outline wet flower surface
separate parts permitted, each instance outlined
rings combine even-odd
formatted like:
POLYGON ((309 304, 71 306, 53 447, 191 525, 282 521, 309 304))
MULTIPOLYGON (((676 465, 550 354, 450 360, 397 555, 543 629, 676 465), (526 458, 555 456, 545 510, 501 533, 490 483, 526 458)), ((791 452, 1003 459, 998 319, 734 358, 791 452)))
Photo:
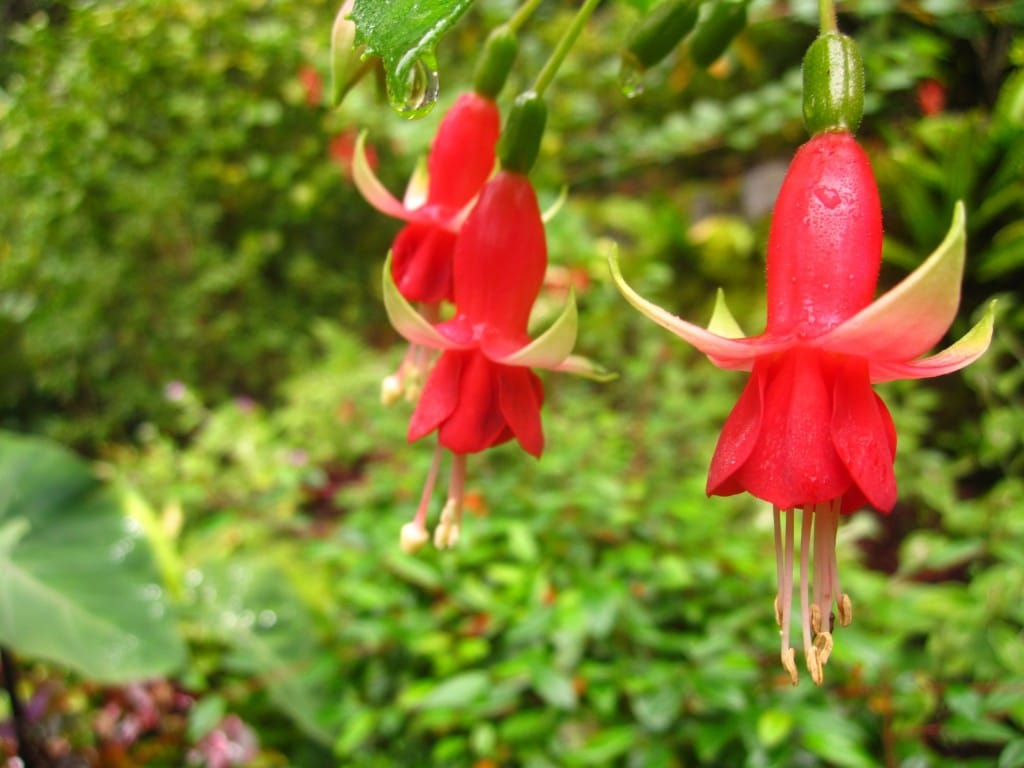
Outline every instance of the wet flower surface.
POLYGON ((993 330, 991 310, 964 338, 937 355, 919 358, 945 335, 957 312, 965 249, 963 208, 958 203, 950 232, 934 254, 900 284, 872 303, 881 260, 882 228, 879 198, 868 159, 849 132, 823 132, 799 148, 784 181, 773 214, 767 257, 768 317, 764 334, 745 339, 720 296, 709 331, 695 326, 646 301, 625 284, 613 258, 613 273, 626 298, 647 316, 697 347, 721 368, 752 371, 746 387, 725 424, 712 459, 707 486, 708 495, 731 495, 745 491, 774 505, 779 586, 775 611, 782 633, 782 662, 795 683, 798 676, 789 639, 795 559, 795 509, 803 510, 799 569, 801 623, 807 669, 818 684, 832 648, 832 606, 836 604, 841 625, 852 620, 852 604, 841 591, 835 559, 835 540, 840 516, 868 504, 884 513, 892 510, 897 494, 893 466, 897 436, 887 408, 871 387, 873 382, 940 375, 966 366, 986 350, 993 330), (813 597, 809 554, 813 547, 813 597))

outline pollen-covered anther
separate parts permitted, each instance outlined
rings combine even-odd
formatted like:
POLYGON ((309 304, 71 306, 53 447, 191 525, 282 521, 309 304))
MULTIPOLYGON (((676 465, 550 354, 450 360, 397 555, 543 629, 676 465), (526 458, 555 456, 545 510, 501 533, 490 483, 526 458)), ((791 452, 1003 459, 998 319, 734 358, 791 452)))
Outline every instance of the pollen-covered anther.
POLYGON ((839 601, 838 601, 840 625, 844 627, 848 626, 852 623, 853 617, 853 611, 852 602, 848 594, 843 593, 839 601))
POLYGON ((810 607, 810 626, 813 633, 817 635, 822 631, 821 620, 821 612, 820 607, 816 604, 812 604, 810 607))
POLYGON ((823 681, 823 665, 817 648, 813 645, 805 650, 805 660, 807 668, 815 685, 821 685, 823 681))
POLYGON ((814 647, 817 651, 820 662, 823 666, 827 664, 834 646, 832 634, 829 632, 823 632, 816 635, 814 642, 814 647))
POLYGON ((781 627, 783 622, 783 615, 778 596, 776 596, 774 600, 774 609, 777 626, 781 627))
POLYGON ((782 651, 781 656, 781 661, 784 668, 790 675, 792 686, 798 685, 799 679, 798 671, 795 662, 795 651, 791 646, 782 651))
POLYGON ((429 538, 428 534, 422 524, 414 520, 404 525, 401 530, 400 539, 400 545, 402 550, 407 554, 414 554, 419 551, 429 538))
POLYGON ((434 532, 434 543, 437 548, 442 549, 453 548, 458 542, 460 530, 458 516, 458 502, 454 499, 449 499, 446 503, 437 526, 434 532))
POLYGON ((387 406, 393 405, 402 397, 404 390, 401 378, 398 374, 391 374, 383 379, 381 383, 381 392, 380 396, 382 405, 387 406))

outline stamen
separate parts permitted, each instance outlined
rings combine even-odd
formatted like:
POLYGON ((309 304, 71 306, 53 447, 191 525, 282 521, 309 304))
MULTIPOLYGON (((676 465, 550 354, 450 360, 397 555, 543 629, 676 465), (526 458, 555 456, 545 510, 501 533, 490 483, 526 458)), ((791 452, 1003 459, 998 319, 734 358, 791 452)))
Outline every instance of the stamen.
POLYGON ((794 687, 798 682, 798 675, 794 659, 795 655, 794 649, 790 645, 790 626, 791 622, 793 586, 792 582, 794 551, 794 512, 791 508, 786 513, 786 540, 780 579, 781 607, 781 659, 783 666, 789 673, 794 687))
POLYGON ((449 486, 449 496, 441 515, 439 523, 434 533, 434 545, 439 548, 452 548, 457 544, 460 531, 466 471, 466 454, 454 454, 449 486))
POLYGON ((430 470, 423 490, 417 511, 413 519, 402 527, 400 537, 400 545, 403 551, 408 554, 412 554, 419 550, 426 542, 428 537, 425 527, 426 519, 442 456, 442 446, 438 443, 435 448, 430 470))
POLYGON ((781 523, 781 510, 777 507, 773 507, 774 537, 775 550, 777 569, 777 591, 774 603, 775 614, 777 625, 781 628, 783 619, 780 602, 783 582, 783 553, 781 523))
POLYGON ((812 664, 810 660, 813 654, 816 663, 818 657, 812 653, 812 643, 811 639, 808 585, 809 580, 808 563, 812 522, 812 516, 806 507, 803 509, 802 522, 800 563, 800 587, 801 609, 801 623, 805 656, 808 661, 808 669, 814 678, 816 667, 820 678, 820 665, 812 664))

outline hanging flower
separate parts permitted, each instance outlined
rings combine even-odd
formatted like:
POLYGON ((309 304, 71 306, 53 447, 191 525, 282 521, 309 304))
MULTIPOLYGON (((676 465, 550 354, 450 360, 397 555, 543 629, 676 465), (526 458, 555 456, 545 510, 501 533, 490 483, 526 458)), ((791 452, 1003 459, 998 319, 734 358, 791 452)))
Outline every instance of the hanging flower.
POLYGON ((383 288, 386 309, 395 328, 411 343, 442 351, 424 386, 409 427, 410 442, 437 431, 439 444, 417 516, 403 530, 403 547, 412 552, 426 541, 425 519, 443 448, 454 455, 449 497, 434 535, 436 546, 450 547, 457 541, 464 488, 466 455, 515 439, 525 451, 539 458, 544 442, 540 414, 544 393, 540 379, 529 369, 539 367, 602 378, 602 372, 587 360, 570 354, 575 341, 577 324, 575 301, 571 293, 564 310, 548 330, 535 340, 527 332, 531 310, 543 283, 548 260, 543 222, 534 191, 526 175, 503 170, 485 185, 458 238, 453 259, 453 295, 456 312, 451 319, 432 325, 410 305, 394 282, 390 256, 385 268, 383 288))
POLYGON ((496 160, 495 149, 500 129, 500 118, 496 103, 475 93, 463 93, 440 124, 429 153, 425 173, 421 166, 410 180, 403 202, 399 202, 383 186, 366 163, 364 136, 360 137, 355 148, 354 182, 367 201, 381 212, 408 222, 395 239, 392 249, 392 267, 394 279, 403 297, 412 302, 435 303, 452 298, 452 278, 451 263, 457 234, 483 184, 494 171, 496 160))
POLYGON ((836 604, 842 626, 852 619, 851 599, 841 591, 835 559, 835 541, 839 516, 868 504, 882 512, 892 511, 897 495, 893 466, 897 437, 887 407, 872 389, 872 382, 936 376, 963 368, 984 353, 992 334, 992 310, 958 342, 934 356, 921 358, 947 331, 957 312, 965 253, 964 208, 957 203, 951 229, 936 251, 901 283, 872 303, 881 261, 882 225, 878 192, 867 157, 849 132, 819 133, 799 149, 784 180, 773 214, 767 253, 767 329, 759 336, 744 339, 720 292, 708 331, 687 322, 644 300, 624 282, 615 259, 611 259, 612 273, 625 298, 645 315, 698 348, 719 368, 753 372, 724 427, 710 465, 707 494, 730 495, 745 491, 773 504, 779 585, 775 615, 782 631, 781 661, 796 684, 797 672, 789 637, 794 559, 794 510, 802 509, 800 580, 801 620, 806 665, 816 684, 832 649, 832 604, 836 604), (813 536, 814 557, 813 600, 811 595, 808 556, 813 536))
MULTIPOLYGON (((452 300, 452 261, 457 235, 482 186, 495 169, 496 145, 500 130, 500 114, 493 100, 472 92, 462 94, 440 124, 424 168, 421 164, 410 180, 402 203, 396 200, 373 174, 365 148, 365 138, 362 134, 356 143, 353 167, 353 180, 365 199, 381 212, 408 222, 395 238, 391 252, 392 276, 402 296, 409 301, 418 303, 431 320, 438 319, 440 302, 452 300)), ((430 362, 430 354, 422 346, 414 344, 409 347, 397 373, 387 377, 382 384, 382 400, 386 403, 394 402, 404 394, 411 402, 417 399, 421 382, 430 362)))

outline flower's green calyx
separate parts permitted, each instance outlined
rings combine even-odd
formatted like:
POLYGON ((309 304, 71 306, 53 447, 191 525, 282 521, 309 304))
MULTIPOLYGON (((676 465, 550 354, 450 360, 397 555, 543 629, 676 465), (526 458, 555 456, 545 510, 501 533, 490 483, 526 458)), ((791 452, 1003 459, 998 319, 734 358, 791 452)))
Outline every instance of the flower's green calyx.
POLYGON ((847 131, 854 134, 860 123, 863 113, 864 91, 864 68, 857 45, 852 38, 835 32, 820 35, 809 48, 803 60, 803 110, 805 125, 811 136, 828 131, 847 131))
POLYGON ((502 167, 507 170, 523 174, 527 174, 534 163, 538 153, 546 122, 547 108, 543 98, 533 91, 526 91, 517 97, 511 109, 505 126, 498 143, 498 154, 502 167))
POLYGON ((663 0, 632 30, 623 53, 624 65, 632 69, 642 71, 654 66, 669 54, 673 49, 695 26, 698 15, 699 0, 663 0))
POLYGON ((495 101, 502 89, 517 55, 518 43, 515 34, 506 27, 502 26, 492 31, 486 42, 474 74, 474 90, 480 95, 495 101))

